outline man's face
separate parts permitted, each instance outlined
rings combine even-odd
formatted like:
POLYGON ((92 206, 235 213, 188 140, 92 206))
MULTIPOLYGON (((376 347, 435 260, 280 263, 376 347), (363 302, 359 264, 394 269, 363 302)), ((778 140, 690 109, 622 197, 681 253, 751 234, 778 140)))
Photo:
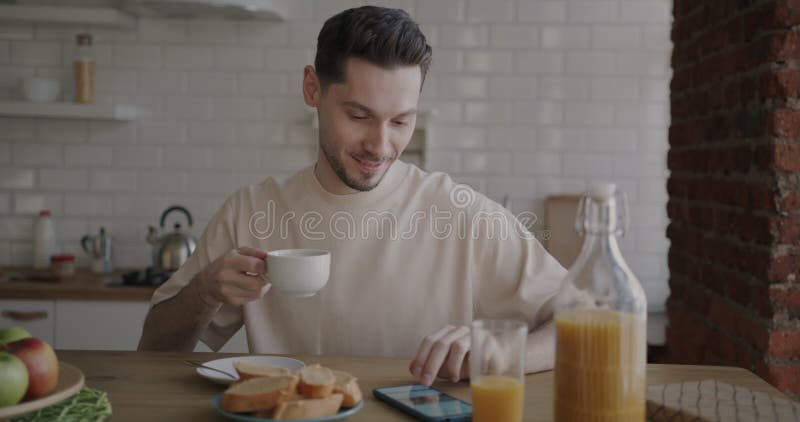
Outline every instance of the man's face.
POLYGON ((345 82, 330 84, 319 98, 318 106, 321 151, 330 168, 348 188, 359 191, 369 191, 378 185, 391 165, 400 155, 410 141, 414 128, 421 84, 420 66, 408 66, 386 69, 361 59, 349 58, 345 63, 345 82))

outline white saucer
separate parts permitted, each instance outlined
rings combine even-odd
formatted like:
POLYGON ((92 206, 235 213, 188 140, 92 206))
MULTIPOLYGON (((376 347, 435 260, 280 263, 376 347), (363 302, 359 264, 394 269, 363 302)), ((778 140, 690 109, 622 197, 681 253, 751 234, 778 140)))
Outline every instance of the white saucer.
POLYGON ((292 371, 305 367, 304 362, 291 358, 278 356, 260 355, 251 355, 249 356, 243 356, 220 359, 204 362, 204 365, 227 372, 237 377, 235 380, 218 372, 202 368, 197 368, 196 372, 203 377, 219 384, 228 385, 238 380, 238 376, 233 364, 236 361, 244 361, 257 364, 261 364, 285 367, 292 371))

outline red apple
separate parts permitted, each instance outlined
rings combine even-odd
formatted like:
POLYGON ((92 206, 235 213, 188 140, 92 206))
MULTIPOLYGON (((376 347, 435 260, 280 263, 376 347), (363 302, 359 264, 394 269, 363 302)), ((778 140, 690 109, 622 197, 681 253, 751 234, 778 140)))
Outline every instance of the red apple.
POLYGON ((27 338, 8 343, 0 347, 1 348, 19 358, 26 365, 28 372, 29 384, 24 399, 25 400, 35 399, 43 397, 51 393, 55 388, 57 384, 59 367, 57 357, 51 346, 44 341, 38 338, 27 338))

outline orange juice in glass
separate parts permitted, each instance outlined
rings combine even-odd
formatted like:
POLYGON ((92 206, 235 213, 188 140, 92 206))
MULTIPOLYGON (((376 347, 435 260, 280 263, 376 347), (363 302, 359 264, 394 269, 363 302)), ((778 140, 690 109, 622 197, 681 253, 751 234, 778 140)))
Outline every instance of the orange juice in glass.
POLYGON ((512 320, 477 320, 472 323, 470 361, 473 422, 521 422, 523 416, 525 351, 527 335, 527 324, 512 320))

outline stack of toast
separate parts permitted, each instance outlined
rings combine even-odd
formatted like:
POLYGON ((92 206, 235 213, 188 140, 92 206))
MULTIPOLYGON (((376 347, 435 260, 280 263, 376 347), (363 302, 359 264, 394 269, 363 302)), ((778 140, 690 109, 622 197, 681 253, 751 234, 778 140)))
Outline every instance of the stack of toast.
POLYGON ((257 417, 279 420, 294 420, 324 417, 334 415, 342 408, 351 408, 357 405, 363 397, 356 378, 345 372, 331 369, 314 364, 293 372, 283 367, 256 364, 241 361, 233 363, 241 381, 231 386, 224 392, 220 407, 226 411, 236 413, 250 413, 257 417))

